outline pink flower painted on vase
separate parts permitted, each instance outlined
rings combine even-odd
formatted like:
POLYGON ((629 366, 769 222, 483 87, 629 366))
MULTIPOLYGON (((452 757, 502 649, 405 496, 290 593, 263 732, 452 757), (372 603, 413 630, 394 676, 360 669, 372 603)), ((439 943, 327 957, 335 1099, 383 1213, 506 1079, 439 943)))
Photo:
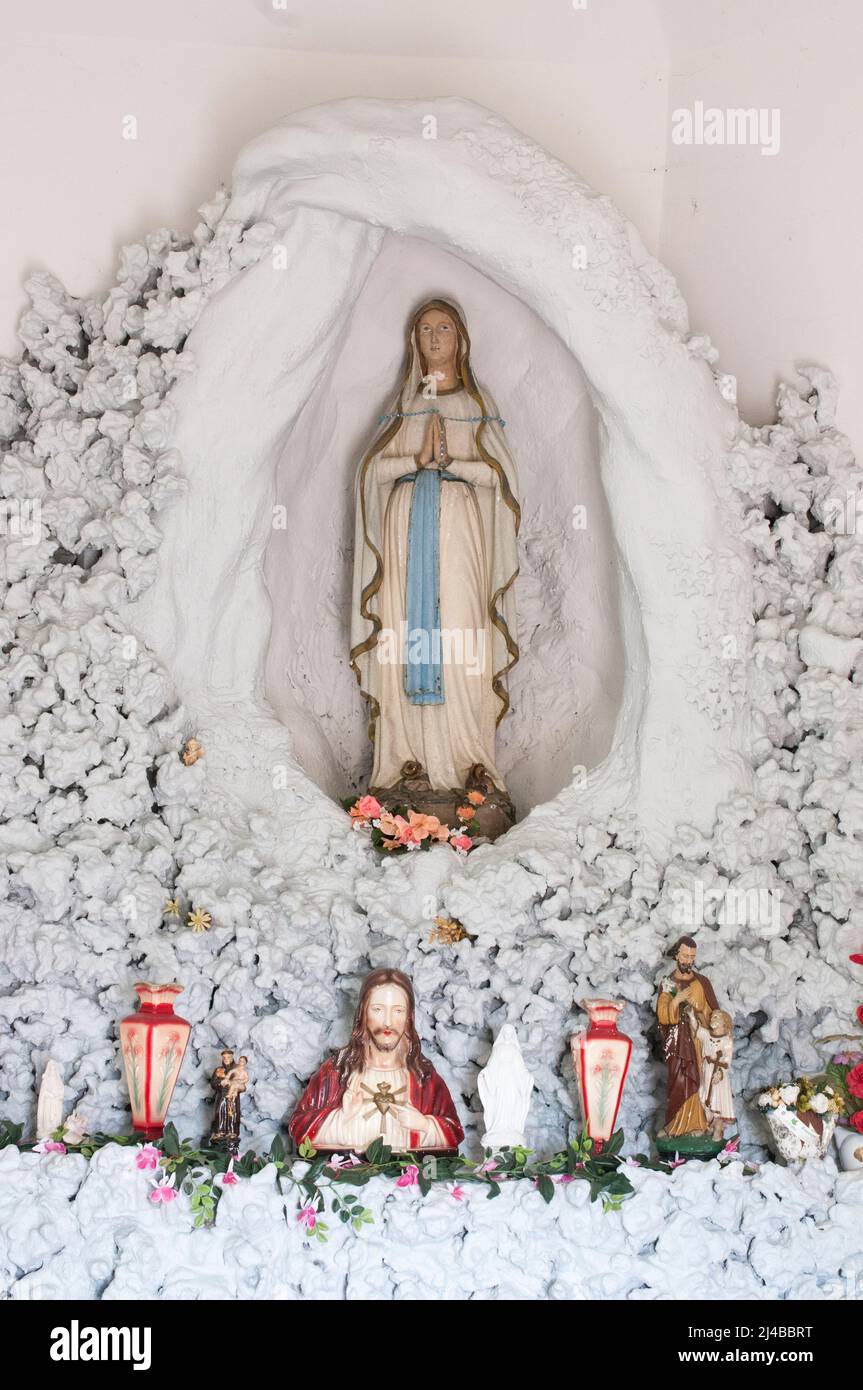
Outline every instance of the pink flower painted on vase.
POLYGON ((135 1156, 136 1167, 140 1170, 154 1170, 158 1167, 161 1156, 160 1150, 154 1146, 149 1144, 137 1146, 137 1152, 135 1156))

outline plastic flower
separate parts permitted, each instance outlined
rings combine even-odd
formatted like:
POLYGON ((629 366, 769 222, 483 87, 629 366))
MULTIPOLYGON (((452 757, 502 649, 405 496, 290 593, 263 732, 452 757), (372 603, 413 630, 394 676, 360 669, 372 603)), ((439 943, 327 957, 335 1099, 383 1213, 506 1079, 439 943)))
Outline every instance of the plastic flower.
POLYGON ((149 1200, 157 1204, 170 1204, 180 1195, 175 1188, 176 1174, 165 1175, 162 1179, 153 1182, 149 1196, 149 1200))
POLYGON ((680 1166, 684 1165, 687 1161, 687 1159, 678 1155, 674 1159, 670 1161, 668 1165, 671 1169, 675 1169, 680 1166))
POLYGON ((465 1196, 464 1190, 458 1183, 453 1182, 446 1185, 453 1199, 457 1201, 463 1201, 465 1196))
POLYGON ((494 1180, 498 1180, 498 1175, 494 1172, 498 1167, 498 1163, 496 1159, 488 1158, 476 1169, 477 1173, 486 1175, 494 1180))
POLYGON ((757 1103, 761 1108, 776 1108, 784 1104, 781 1098, 778 1087, 772 1087, 758 1096, 757 1103))
POLYGON ((470 791, 467 795, 467 801, 473 806, 477 807, 483 805, 486 799, 485 795, 477 791, 470 791))
POLYGON ((450 837, 450 844, 458 851, 465 853, 471 849, 473 844, 472 838, 463 833, 452 833, 450 837))
POLYGON ((299 1210, 296 1216, 296 1221, 305 1226, 310 1233, 315 1230, 317 1218, 314 1203, 308 1203, 299 1210))
POLYGON ((135 1161, 136 1165, 139 1170, 154 1170, 158 1167, 161 1156, 160 1150, 151 1144, 138 1145, 138 1150, 135 1156, 135 1161))
POLYGON ((863 1005, 859 1005, 856 1011, 856 1018, 859 1023, 863 1028, 863 1005))
POLYGON ((337 1172, 345 1168, 349 1168, 361 1165, 362 1161, 356 1154, 352 1153, 346 1156, 337 1153, 332 1155, 326 1166, 333 1171, 337 1172))
POLYGON ((830 1099, 826 1094, 818 1092, 811 1097, 809 1108, 815 1114, 822 1115, 826 1113, 830 1106, 830 1099))
POLYGON ((409 827, 407 833, 410 839, 420 842, 426 839, 430 839, 438 841, 446 841, 450 833, 449 828, 441 823, 438 817, 415 812, 409 810, 408 817, 409 827))
POLYGON ((234 1172, 234 1157, 232 1156, 229 1161, 228 1168, 224 1173, 217 1176, 215 1180, 218 1185, 222 1187, 237 1185, 239 1181, 238 1177, 234 1172))
POLYGON ((212 922, 211 913, 199 908, 193 910, 190 910, 187 916, 187 924, 195 934, 200 934, 210 929, 212 922))
POLYGON ((34 1146, 33 1152, 40 1154, 48 1154, 52 1153, 63 1154, 67 1152, 65 1144, 61 1142, 48 1139, 43 1139, 34 1146))
POLYGON ((179 918, 180 914, 179 901, 176 897, 167 901, 163 909, 163 915, 170 917, 179 918))
POLYGON ((473 819, 475 814, 475 808, 470 805, 465 805, 458 808, 456 813, 458 818, 463 821, 469 821, 473 819))
POLYGON ((787 1106, 795 1105, 800 1095, 800 1087, 796 1085, 786 1085, 779 1088, 779 1095, 781 1103, 787 1106))
POLYGON ((863 954, 852 954, 849 958, 852 963, 863 966, 863 954))
POLYGON ((845 1083, 849 1093, 859 1099, 863 1099, 863 1064, 857 1064, 848 1071, 845 1078, 845 1083))
POLYGON ((363 822, 377 818, 381 816, 383 809, 378 800, 374 796, 367 795, 358 799, 350 809, 350 815, 355 821, 363 822))
POLYGON ((740 1141, 736 1138, 727 1142, 718 1156, 720 1159, 724 1157, 730 1157, 738 1154, 740 1141))
POLYGON ((76 1111, 69 1115, 63 1123, 63 1140, 67 1145, 78 1146, 88 1134, 85 1118, 76 1111))
POLYGON ((849 1121, 852 1127, 862 1134, 863 1134, 863 1107, 849 1117, 849 1121))
POLYGON ((416 1165, 412 1164, 407 1166, 403 1173, 396 1181, 397 1188, 405 1188, 414 1186, 418 1184, 419 1170, 416 1165))

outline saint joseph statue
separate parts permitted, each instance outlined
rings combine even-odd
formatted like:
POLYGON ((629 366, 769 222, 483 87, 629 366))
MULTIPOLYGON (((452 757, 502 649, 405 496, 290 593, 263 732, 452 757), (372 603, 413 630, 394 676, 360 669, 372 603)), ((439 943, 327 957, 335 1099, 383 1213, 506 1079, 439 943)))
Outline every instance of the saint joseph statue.
POLYGON ((507 795, 495 761, 495 731, 509 704, 506 677, 518 659, 513 585, 518 571, 516 540, 520 517, 516 473, 495 404, 472 375, 469 335, 460 311, 450 302, 434 299, 423 304, 408 324, 406 361, 402 381, 377 438, 362 461, 358 474, 350 662, 368 703, 374 758, 371 788, 378 796, 410 779, 412 790, 448 791, 478 786, 507 795))

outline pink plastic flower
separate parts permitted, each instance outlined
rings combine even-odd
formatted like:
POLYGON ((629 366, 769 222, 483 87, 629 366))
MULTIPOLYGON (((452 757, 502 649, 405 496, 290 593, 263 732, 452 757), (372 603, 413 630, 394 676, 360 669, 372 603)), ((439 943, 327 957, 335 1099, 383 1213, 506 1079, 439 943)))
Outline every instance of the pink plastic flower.
POLYGON ((727 1142, 718 1156, 720 1159, 724 1157, 730 1157, 736 1155, 739 1151, 739 1137, 727 1142))
POLYGON ((472 848, 473 842, 470 836, 463 833, 453 833, 450 838, 450 843, 457 851, 466 852, 472 848))
POLYGON ((175 1188, 176 1175, 172 1174, 154 1182, 148 1199, 157 1204, 161 1203, 169 1204, 175 1200, 179 1194, 175 1188))
POLYGON ((229 1161, 228 1167, 225 1173, 216 1178, 216 1181, 221 1187, 237 1185, 239 1181, 238 1177, 234 1172, 234 1157, 232 1156, 229 1161))
POLYGON ((66 1154, 67 1150, 65 1145, 61 1142, 45 1139, 36 1144, 33 1151, 40 1154, 48 1154, 53 1153, 66 1154))
POLYGON ((670 1160, 668 1165, 671 1169, 675 1169, 680 1166, 684 1165, 688 1159, 677 1156, 672 1160, 670 1160))
POLYGON ((396 1186, 400 1188, 405 1188, 417 1185, 419 1174, 418 1166, 412 1164, 407 1166, 403 1173, 396 1181, 396 1186))
POLYGON ((315 1230, 316 1224, 316 1213, 314 1204, 308 1203, 298 1211, 296 1218, 297 1222, 305 1226, 310 1232, 315 1230))
POLYGON ((489 1176, 493 1175, 498 1166, 498 1161, 492 1158, 487 1158, 477 1169, 477 1173, 489 1176))
POLYGON ((556 1179, 556 1181, 561 1184, 567 1184, 573 1182, 575 1179, 573 1174, 565 1173, 560 1175, 556 1179))
POLYGON ((448 1184, 448 1189, 453 1199, 457 1201, 463 1201, 465 1196, 464 1189, 458 1184, 454 1182, 448 1184))
POLYGON ((356 1154, 352 1153, 346 1156, 337 1153, 333 1154, 326 1166, 332 1171, 337 1172, 344 1168, 349 1168, 361 1165, 362 1161, 356 1154))
POLYGON ((358 799, 350 809, 349 813, 356 829, 361 827, 371 820, 380 817, 384 811, 377 799, 368 795, 358 799))
POLYGON ((155 1170, 158 1166, 161 1155, 160 1151, 154 1146, 149 1144, 139 1145, 135 1158, 136 1167, 140 1170, 155 1170))

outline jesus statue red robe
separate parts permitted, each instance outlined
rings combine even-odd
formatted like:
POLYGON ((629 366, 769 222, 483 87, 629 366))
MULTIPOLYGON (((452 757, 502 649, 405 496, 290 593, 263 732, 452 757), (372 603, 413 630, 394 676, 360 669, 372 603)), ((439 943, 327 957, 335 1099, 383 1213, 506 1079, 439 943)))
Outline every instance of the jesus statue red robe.
POLYGON ((430 1065, 427 1079, 420 1081, 405 1067, 383 1069, 368 1067, 351 1077, 347 1085, 340 1080, 334 1059, 328 1059, 310 1080, 290 1119, 289 1132, 297 1145, 307 1139, 318 1149, 364 1151, 375 1138, 381 1138, 394 1149, 404 1151, 456 1151, 465 1135, 446 1085, 430 1065), (405 1128, 398 1119, 400 1102, 419 1113, 427 1122, 423 1128, 405 1128), (343 1108, 343 1100, 349 1087, 366 1102, 357 1114, 347 1115, 343 1108), (387 1094, 395 1098, 395 1103, 386 1101, 387 1094))

